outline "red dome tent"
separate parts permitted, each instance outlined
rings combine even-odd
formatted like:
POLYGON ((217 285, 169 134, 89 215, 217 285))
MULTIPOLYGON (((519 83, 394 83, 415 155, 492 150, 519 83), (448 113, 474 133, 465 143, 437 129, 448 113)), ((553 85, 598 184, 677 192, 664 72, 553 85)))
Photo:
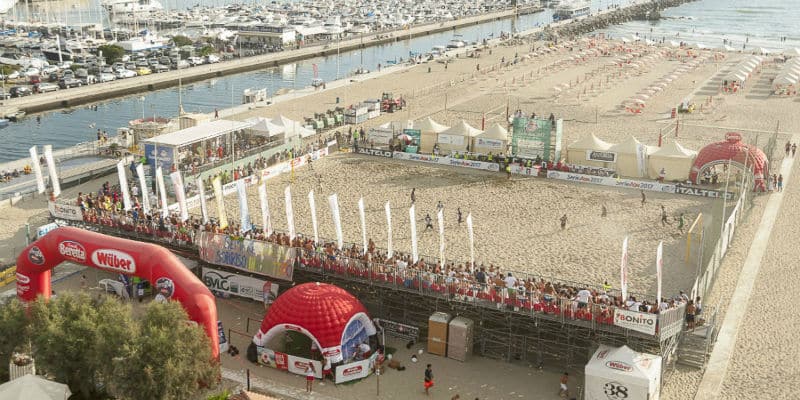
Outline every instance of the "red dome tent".
POLYGON ((740 133, 730 132, 726 134, 726 140, 710 144, 701 149, 696 158, 690 174, 690 180, 698 184, 703 171, 715 165, 722 164, 733 163, 743 170, 745 165, 752 171, 756 187, 763 186, 764 174, 767 169, 767 158, 761 149, 742 142, 740 133))
POLYGON ((323 357, 332 363, 343 361, 352 349, 349 347, 359 345, 351 340, 365 332, 367 336, 375 335, 376 330, 365 309, 358 299, 343 289, 336 286, 317 282, 298 285, 281 294, 270 307, 258 333, 254 336, 253 343, 258 346, 264 347, 277 335, 289 330, 300 332, 309 337, 321 350, 323 357))

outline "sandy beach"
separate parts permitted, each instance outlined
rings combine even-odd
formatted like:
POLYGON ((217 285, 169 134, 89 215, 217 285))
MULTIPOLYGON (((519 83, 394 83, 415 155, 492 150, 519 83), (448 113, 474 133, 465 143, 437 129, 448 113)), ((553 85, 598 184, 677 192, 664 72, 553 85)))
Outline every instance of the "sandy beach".
MULTIPOLYGON (((312 235, 307 196, 310 189, 315 191, 321 238, 335 238, 327 195, 338 193, 345 241, 360 243, 361 235, 356 202, 364 196, 369 236, 383 249, 386 245, 385 201, 391 202, 395 250, 410 251, 408 207, 411 188, 417 188, 417 223, 422 257, 435 258, 438 252, 438 234, 423 231, 426 212, 435 220, 436 203, 441 200, 445 207, 446 259, 460 263, 468 260, 466 227, 456 222, 456 208, 475 218, 476 259, 488 266, 491 262, 507 269, 581 283, 618 285, 621 238, 630 236, 631 291, 655 295, 655 248, 661 240, 665 246, 665 295, 690 289, 696 273, 682 262, 686 239, 674 225, 661 227, 659 205, 664 204, 672 217, 683 211, 689 220, 702 211, 706 225, 719 227, 719 201, 698 197, 648 193, 648 203, 642 208, 639 192, 519 177, 508 180, 504 175, 417 164, 345 153, 334 155, 297 170, 293 184, 287 174, 267 182, 274 229, 286 231, 283 190, 291 184, 297 232, 312 235), (566 231, 559 228, 558 218, 566 212, 569 220, 566 231), (608 205, 608 218, 599 216, 602 203, 608 205)), ((797 98, 769 95, 769 82, 780 68, 768 61, 738 94, 720 94, 721 77, 746 55, 693 50, 697 57, 675 48, 585 40, 562 44, 545 53, 541 42, 498 46, 481 52, 478 58, 459 57, 448 64, 426 64, 240 114, 235 120, 254 116, 302 118, 335 107, 336 96, 346 105, 389 92, 406 97, 409 108, 368 121, 365 128, 389 122, 429 116, 448 126, 463 119, 475 127, 504 120, 506 109, 564 118, 564 146, 591 133, 614 144, 632 135, 647 145, 657 145, 660 131, 670 132, 676 121, 669 118, 670 110, 686 98, 699 106, 693 114, 682 114, 677 140, 672 132, 662 140, 676 140, 694 151, 710 143, 723 140, 726 131, 740 131, 745 141, 764 147, 770 134, 779 128, 778 147, 794 132, 800 132, 797 98), (659 90, 649 94, 641 113, 629 113, 621 104, 671 75, 678 75, 659 90), (517 56, 520 62, 483 74, 487 69, 517 56)), ((757 285, 758 299, 751 302, 754 317, 744 323, 725 388, 724 398, 761 397, 760 393, 779 393, 769 378, 778 366, 792 365, 792 356, 800 353, 800 345, 776 336, 766 342, 758 332, 769 310, 777 310, 768 293, 792 293, 791 248, 775 247, 760 276, 770 276, 757 285)), ((766 197, 757 197, 739 229, 711 294, 704 301, 706 309, 717 308, 722 318, 762 212, 766 197)), ((46 202, 42 196, 5 210, 0 231, 4 261, 13 259, 24 244, 24 223, 39 224, 44 220, 46 202)), ((666 373, 662 399, 691 399, 703 372, 680 366, 666 373)), ((786 244, 799 235, 787 213, 797 205, 798 193, 790 185, 781 218, 784 223, 773 234, 774 246, 786 244)), ((250 215, 255 223, 260 223, 258 196, 254 186, 248 190, 250 215)), ((63 198, 74 198, 78 191, 97 190, 100 180, 64 191, 63 198)), ((225 199, 229 221, 238 220, 238 204, 234 195, 225 199)), ((785 389, 797 374, 791 367, 776 377, 785 389)), ((780 161, 784 153, 778 149, 773 160, 780 161)), ((211 215, 217 212, 209 201, 211 215)))

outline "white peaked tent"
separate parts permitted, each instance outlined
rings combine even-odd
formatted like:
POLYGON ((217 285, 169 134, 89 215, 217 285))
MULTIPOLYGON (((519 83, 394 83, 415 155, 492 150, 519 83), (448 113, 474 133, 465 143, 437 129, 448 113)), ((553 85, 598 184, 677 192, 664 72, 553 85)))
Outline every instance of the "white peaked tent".
POLYGON ((497 123, 496 123, 474 138, 473 143, 472 151, 477 153, 488 154, 489 152, 496 154, 505 153, 508 143, 508 133, 507 129, 497 123))
POLYGON ((631 135, 628 139, 621 143, 612 146, 609 150, 617 154, 616 163, 616 170, 620 176, 637 177, 643 177, 646 175, 647 157, 650 152, 650 148, 640 142, 631 135))
POLYGON ((606 167, 611 167, 611 163, 607 162, 590 160, 588 156, 590 152, 608 152, 612 145, 598 138, 593 133, 571 144, 567 148, 567 159, 569 163, 583 166, 606 167))
POLYGON ((438 133, 442 132, 450 128, 435 122, 430 116, 422 119, 418 120, 413 123, 413 129, 420 130, 421 136, 420 150, 425 153, 431 153, 436 142, 438 133))
POLYGON ((45 379, 44 377, 36 375, 25 375, 0 385, 0 399, 7 400, 67 400, 72 394, 67 385, 45 379))
POLYGON ((690 150, 685 148, 675 141, 670 141, 650 154, 648 166, 649 177, 652 179, 657 179, 662 168, 665 170, 665 181, 684 181, 688 179, 692 166, 697 155, 696 151, 690 150))
POLYGON ((271 137, 282 135, 286 132, 286 129, 281 125, 274 124, 270 119, 262 117, 255 117, 244 120, 248 122, 255 124, 246 130, 246 131, 252 134, 256 134, 264 136, 271 137))
POLYGON ((285 133, 285 138, 288 138, 296 136, 300 136, 301 138, 305 138, 309 136, 313 135, 317 132, 311 129, 305 128, 301 122, 292 120, 282 115, 270 121, 275 125, 284 127, 285 133))
POLYGON ((601 344, 585 367, 585 400, 607 400, 616 398, 630 400, 659 400, 660 396, 662 357, 633 351, 626 346, 616 348, 601 344), (618 395, 621 391, 625 395, 618 395))
POLYGON ((436 142, 439 147, 440 154, 448 154, 452 151, 464 152, 471 147, 472 138, 483 132, 479 129, 475 128, 463 121, 446 130, 438 133, 436 142))

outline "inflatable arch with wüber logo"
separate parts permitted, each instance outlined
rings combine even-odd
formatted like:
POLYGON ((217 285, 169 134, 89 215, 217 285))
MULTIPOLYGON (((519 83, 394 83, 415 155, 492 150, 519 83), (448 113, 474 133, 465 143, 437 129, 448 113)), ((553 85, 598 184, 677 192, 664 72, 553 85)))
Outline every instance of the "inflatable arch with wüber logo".
POLYGON ((154 283, 159 288, 163 289, 165 297, 180 302, 191 320, 202 326, 212 345, 212 353, 215 359, 219 358, 219 338, 217 322, 217 311, 214 297, 206 286, 184 266, 176 256, 163 247, 105 235, 71 227, 61 227, 49 232, 41 238, 27 246, 17 258, 17 294, 21 301, 27 302, 35 300, 39 295, 49 299, 51 292, 51 269, 63 262, 68 261, 107 271, 140 277, 154 283))

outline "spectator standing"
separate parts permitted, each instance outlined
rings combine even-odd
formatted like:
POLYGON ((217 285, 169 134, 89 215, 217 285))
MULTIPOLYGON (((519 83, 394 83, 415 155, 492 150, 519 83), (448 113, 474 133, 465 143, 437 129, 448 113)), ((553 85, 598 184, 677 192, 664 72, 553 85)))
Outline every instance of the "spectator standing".
POLYGON ((427 367, 424 373, 424 386, 425 394, 429 396, 429 389, 434 386, 434 377, 431 364, 427 364, 427 367))
POLYGON ((561 397, 566 397, 569 395, 568 388, 568 372, 564 372, 560 379, 560 389, 558 395, 561 397))

